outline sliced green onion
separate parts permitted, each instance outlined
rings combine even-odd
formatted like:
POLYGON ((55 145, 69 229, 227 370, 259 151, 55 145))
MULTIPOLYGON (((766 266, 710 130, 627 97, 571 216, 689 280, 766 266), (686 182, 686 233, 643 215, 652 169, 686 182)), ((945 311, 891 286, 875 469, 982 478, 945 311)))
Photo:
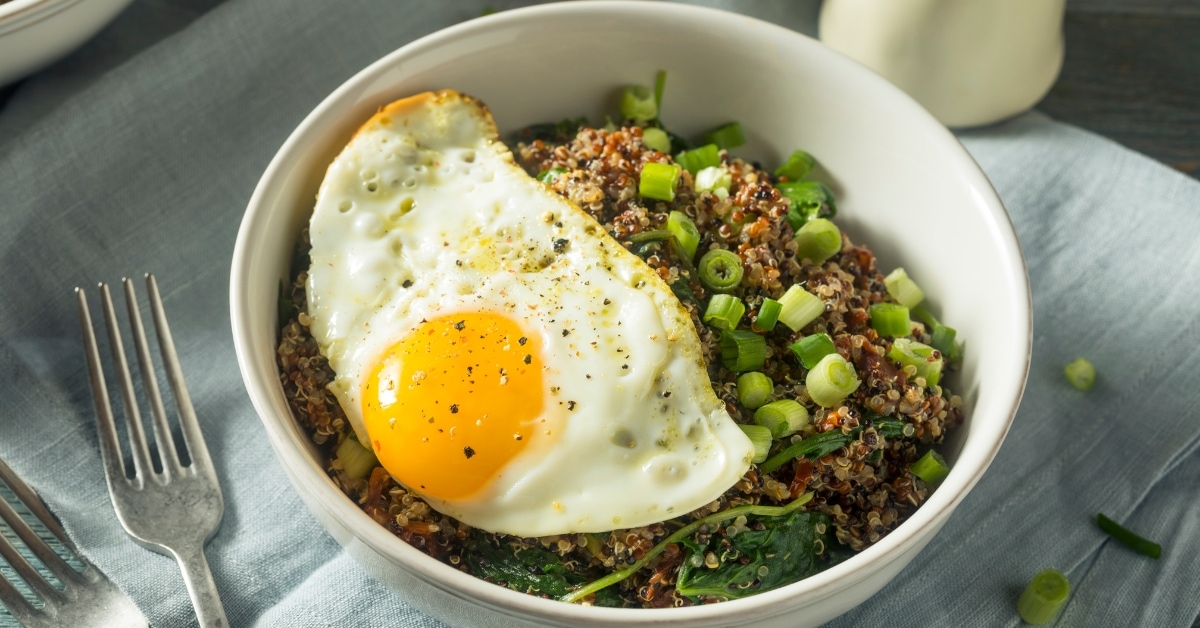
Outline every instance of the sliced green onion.
POLYGON ((657 110, 661 113, 662 96, 665 88, 666 72, 661 70, 656 74, 656 78, 654 90, 654 100, 657 110))
POLYGON ((798 284, 790 287, 779 300, 782 308, 777 319, 793 331, 798 331, 806 325, 816 319, 825 309, 824 303, 817 297, 798 284))
POLYGON ((634 121, 640 125, 657 117, 658 111, 654 92, 648 87, 640 85, 626 86, 622 91, 619 107, 620 114, 625 119, 634 121))
POLYGON ((1068 364, 1064 368, 1064 373, 1072 386, 1081 391, 1085 391, 1091 388, 1094 384, 1096 373, 1094 366, 1084 358, 1081 357, 1068 364))
POLYGON ((836 214, 836 206, 832 192, 825 184, 814 181, 781 182, 775 186, 790 202, 787 217, 788 222, 794 231, 799 230, 806 222, 818 218, 833 218, 836 214))
POLYGON ((764 298, 762 303, 754 320, 752 326, 756 331, 765 332, 769 332, 773 330, 778 320, 782 307, 780 302, 770 298, 764 298))
POLYGON ((915 368, 917 377, 925 378, 927 386, 933 387, 938 384, 944 363, 941 352, 932 347, 908 338, 897 338, 887 353, 888 358, 897 362, 904 366, 911 366, 915 368))
POLYGON ((666 132, 656 127, 648 127, 643 130, 643 143, 649 148, 664 153, 669 153, 671 145, 670 139, 666 132))
POLYGON ((735 296, 726 294, 713 294, 703 315, 703 322, 719 330, 732 330, 736 328, 746 310, 745 306, 741 299, 735 296))
POLYGON ((797 510, 812 499, 814 493, 806 492, 784 506, 745 505, 731 508, 695 520, 680 528, 654 546, 639 559, 626 567, 582 586, 560 597, 559 600, 570 603, 579 601, 598 591, 625 580, 643 568, 669 546, 690 537, 703 526, 708 526, 737 518, 741 516, 774 517, 787 515, 797 510))
POLYGON ((959 348, 955 341, 957 333, 955 329, 939 323, 933 326, 931 342, 932 346, 940 352, 948 362, 955 362, 960 356, 959 348))
POLYGON ((872 327, 877 331, 880 336, 905 337, 911 333, 911 327, 908 308, 898 304, 886 303, 877 303, 870 306, 869 313, 872 327))
POLYGON ((723 365, 730 371, 741 372, 759 370, 764 366, 766 355, 766 339, 762 336, 751 331, 743 330, 722 331, 719 340, 719 348, 721 352, 723 365))
POLYGON ((774 171, 775 176, 780 177, 785 177, 790 181, 800 181, 804 179, 813 168, 815 161, 811 155, 804 151, 800 150, 795 150, 788 158, 786 162, 774 171))
POLYGON ((763 372, 754 371, 739 374, 736 384, 739 401, 747 409, 756 409, 764 405, 773 393, 773 380, 763 372))
POLYGON ((810 422, 810 415, 806 408, 795 400, 789 399, 782 399, 763 405, 757 409, 754 415, 754 423, 768 428, 774 438, 783 438, 794 434, 810 422))
POLYGON ((906 307, 912 308, 924 300, 924 294, 920 287, 909 277, 903 268, 897 268, 885 277, 884 282, 887 291, 897 303, 906 307))
POLYGON ((808 373, 805 383, 810 397, 817 405, 827 408, 832 408, 857 389, 861 383, 852 365, 838 353, 832 353, 821 359, 808 373))
POLYGON ((801 259, 809 259, 815 264, 821 264, 841 250, 842 240, 840 231, 834 223, 825 218, 818 218, 807 221, 796 233, 795 238, 797 247, 796 256, 801 259))
POLYGON ((705 168, 714 167, 721 165, 719 149, 715 144, 708 144, 691 150, 684 151, 678 154, 675 160, 680 166, 687 170, 694 176, 700 171, 705 168))
POLYGON ((1096 520, 1099 527, 1105 532, 1121 543, 1137 552, 1157 560, 1161 555, 1161 546, 1127 529, 1101 513, 1098 513, 1096 520))
POLYGON ((699 243, 700 235, 694 221, 685 214, 674 209, 668 216, 667 228, 674 237, 678 249, 677 253, 690 262, 694 257, 699 243))
POLYGON ((784 464, 802 455, 811 458, 818 458, 846 446, 853 438, 836 428, 801 440, 790 445, 759 465, 760 471, 768 474, 773 472, 784 464))
POLYGON ((695 176, 695 189, 700 192, 721 189, 728 190, 732 185, 732 179, 730 174, 724 167, 718 166, 711 166, 701 169, 695 176))
POLYGON ((654 162, 647 162, 643 166, 639 183, 639 193, 641 197, 667 201, 673 201, 675 195, 674 191, 680 175, 680 169, 677 165, 654 162))
POLYGON ((702 141, 714 144, 723 149, 731 149, 743 145, 745 141, 744 135, 739 123, 735 122, 731 122, 713 129, 704 134, 702 141))
POLYGON ((935 485, 941 482, 949 473, 949 467, 943 457, 934 450, 929 450, 920 458, 910 466, 909 470, 912 474, 930 485, 935 485))
POLYGON ((556 167, 539 173, 536 178, 543 183, 549 185, 560 175, 568 172, 568 169, 560 167, 556 167))
POLYGON ((373 451, 361 445, 356 436, 350 433, 339 446, 336 455, 337 459, 341 461, 344 473, 352 480, 359 480, 368 476, 379 463, 377 458, 373 451))
POLYGON ((812 369, 826 356, 836 352, 834 344, 830 336, 824 332, 803 337, 789 347, 797 357, 802 365, 807 369, 812 369))
POLYGON ((1035 574, 1022 593, 1018 600, 1017 606, 1020 617, 1027 623, 1037 625, 1046 624, 1053 620, 1070 596, 1070 585, 1066 577, 1056 569, 1046 569, 1035 574))
POLYGON ((715 292, 728 292, 739 286, 744 274, 741 257, 734 252, 722 249, 713 249, 706 252, 701 258, 697 267, 699 279, 704 286, 715 292))
POLYGON ((756 464, 765 461, 768 455, 773 440, 771 430, 767 427, 756 424, 739 424, 738 426, 746 435, 750 440, 754 448, 754 454, 751 462, 756 464))
POLYGON ((628 239, 630 243, 640 243, 665 240, 672 237, 672 233, 668 230, 649 230, 630 235, 628 239))
POLYGON ((941 324, 935 316, 922 303, 910 308, 910 313, 913 318, 921 322, 929 328, 932 329, 941 324))

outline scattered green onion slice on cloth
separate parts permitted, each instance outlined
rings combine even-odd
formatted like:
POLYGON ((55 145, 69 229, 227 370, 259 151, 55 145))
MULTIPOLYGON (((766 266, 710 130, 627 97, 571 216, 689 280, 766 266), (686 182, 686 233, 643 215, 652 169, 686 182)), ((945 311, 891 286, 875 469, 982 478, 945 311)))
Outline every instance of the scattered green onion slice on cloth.
POLYGON ((1137 552, 1152 558, 1157 559, 1161 557, 1161 546, 1129 530, 1103 514, 1099 512, 1096 517, 1097 525, 1105 532, 1121 543, 1137 552))
POLYGON ((1096 373, 1094 366, 1085 358, 1080 357, 1064 366, 1064 373, 1069 383, 1075 388, 1081 391, 1089 390, 1094 384, 1096 373))
POLYGON ((1017 604, 1018 612, 1023 621, 1036 625, 1045 624, 1053 620, 1070 596, 1070 585, 1066 577, 1059 571, 1055 569, 1045 569, 1034 575, 1020 596, 1017 604))

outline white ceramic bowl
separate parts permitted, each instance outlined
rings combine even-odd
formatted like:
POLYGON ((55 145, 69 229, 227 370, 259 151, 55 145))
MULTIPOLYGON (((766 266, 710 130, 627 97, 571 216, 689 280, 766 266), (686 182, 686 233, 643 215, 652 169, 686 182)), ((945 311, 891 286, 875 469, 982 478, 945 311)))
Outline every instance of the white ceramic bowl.
POLYGON ((275 451, 301 498, 326 528, 373 575, 415 606, 453 624, 663 625, 722 626, 741 624, 796 626, 821 624, 858 604, 882 587, 929 542, 989 465, 1004 438, 1022 394, 1030 356, 1031 304, 1023 259, 1008 216, 984 175, 953 136, 910 98, 868 70, 799 34, 750 18, 703 8, 648 2, 576 2, 504 12, 451 27, 407 45, 366 68, 335 91, 302 122, 271 161, 248 205, 236 245, 231 278, 231 317, 243 378, 275 451), (662 117, 685 136, 733 119, 742 122, 749 142, 735 153, 772 165, 800 146, 817 156, 838 197, 838 223, 856 241, 873 246, 883 270, 902 264, 921 284, 944 321, 956 327, 966 344, 966 361, 952 386, 964 396, 967 420, 944 447, 953 471, 914 516, 877 544, 844 563, 798 583, 746 599, 690 608, 653 610, 583 607, 527 596, 475 579, 420 553, 374 523, 330 482, 288 410, 275 365, 277 289, 287 274, 292 244, 309 215, 324 169, 358 126, 385 102, 424 90, 452 87, 485 100, 503 130, 587 113, 594 121, 613 109, 620 85, 650 82, 659 68, 668 72, 662 117))
POLYGON ((0 86, 21 78, 49 64, 70 52, 94 35, 124 9, 132 0, 13 0, 0 4, 0 86))

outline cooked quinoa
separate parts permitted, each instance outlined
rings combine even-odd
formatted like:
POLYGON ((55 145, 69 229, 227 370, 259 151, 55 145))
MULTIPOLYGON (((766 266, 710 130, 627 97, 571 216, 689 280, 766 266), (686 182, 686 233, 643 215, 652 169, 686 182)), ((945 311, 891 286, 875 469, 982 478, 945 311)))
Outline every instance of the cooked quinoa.
MULTIPOLYGON (((401 487, 378 465, 363 477, 351 477, 338 454, 340 444, 353 435, 342 409, 327 387, 334 375, 310 334, 306 306, 307 234, 298 242, 292 283, 281 299, 281 330, 278 351, 283 387, 294 414, 325 458, 328 475, 371 517, 411 545, 454 567, 519 589, 522 585, 480 570, 492 559, 480 555, 537 548, 556 555, 569 583, 590 581, 634 562, 687 522, 739 505, 783 505, 810 491, 813 497, 803 508, 823 516, 815 529, 831 542, 817 541, 818 559, 828 564, 879 541, 923 504, 931 488, 908 471, 909 465, 962 421, 961 399, 884 356, 892 344, 870 327, 869 305, 891 301, 871 251, 843 236, 842 251, 819 266, 797 256, 786 200, 769 171, 720 151, 733 182, 726 197, 695 191, 692 175, 683 170, 671 203, 639 198, 637 181, 646 162, 671 163, 671 156, 645 147, 640 127, 611 129, 581 128, 573 139, 559 143, 540 140, 519 143, 513 156, 532 175, 555 170, 547 185, 594 217, 613 237, 644 259, 680 296, 699 334, 714 389, 736 423, 753 423, 753 411, 739 405, 734 373, 722 366, 717 332, 701 322, 702 306, 710 297, 689 260, 682 260, 663 242, 630 242, 635 233, 664 229, 670 211, 681 211, 694 221, 702 236, 696 258, 713 247, 735 251, 741 258, 745 276, 733 294, 743 299, 751 322, 766 296, 777 300, 790 285, 801 284, 825 302, 825 313, 796 333, 779 324, 767 335, 767 358, 762 369, 775 383, 772 399, 794 399, 806 407, 813 420, 789 440, 793 441, 836 430, 850 436, 847 446, 815 459, 802 457, 764 475, 756 464, 717 501, 675 520, 601 534, 569 534, 529 539, 485 533, 432 510, 421 498, 401 487), (819 408, 809 397, 804 384, 806 373, 788 347, 800 337, 824 332, 833 339, 837 351, 853 365, 863 383, 836 408, 819 408), (887 438, 877 430, 872 416, 903 421, 903 436, 887 438)), ((682 596, 674 586, 690 547, 674 542, 631 577, 609 588, 604 603, 638 607, 671 607, 718 601, 723 595, 682 596)), ((760 520, 743 517, 700 527, 690 541, 725 548, 737 533, 764 528, 760 520)), ((714 568, 736 552, 691 557, 695 569, 714 568)), ((930 344, 929 330, 914 321, 911 339, 930 344)), ((590 595, 584 603, 601 601, 590 595)))

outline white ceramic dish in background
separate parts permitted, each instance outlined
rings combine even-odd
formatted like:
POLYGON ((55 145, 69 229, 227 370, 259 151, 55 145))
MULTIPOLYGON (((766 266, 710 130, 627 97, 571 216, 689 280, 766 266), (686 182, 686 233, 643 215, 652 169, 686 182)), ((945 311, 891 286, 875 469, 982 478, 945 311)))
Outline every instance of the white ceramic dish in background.
POLYGON ((277 456, 300 496, 324 526, 369 572, 414 605, 452 624, 511 625, 815 625, 841 614, 881 588, 928 543, 988 467, 1011 423, 1024 387, 1030 353, 1031 305, 1024 263, 1009 218, 985 176, 950 133, 906 95, 876 75, 809 38, 758 20, 709 9, 649 2, 577 2, 503 12, 446 29, 401 48, 358 73, 320 104, 287 139, 264 173, 246 211, 235 248, 231 279, 231 316, 237 352, 245 383, 277 456), (485 100, 503 130, 585 114, 597 119, 616 108, 615 95, 625 83, 650 83, 659 68, 668 71, 662 118, 685 136, 733 119, 743 123, 749 142, 735 153, 772 165, 800 146, 816 155, 839 197, 838 222, 854 240, 872 245, 884 270, 902 264, 921 284, 943 319, 956 327, 968 350, 954 388, 964 396, 968 419, 944 448, 953 471, 915 515, 874 547, 812 578, 746 599, 683 609, 614 609, 576 606, 517 593, 469 576, 424 555, 371 521, 326 477, 302 430, 294 423, 279 383, 275 358, 277 288, 287 275, 293 242, 309 215, 323 171, 357 126, 390 100, 425 90, 452 87, 485 100))
POLYGON ((0 87, 40 69, 64 56, 89 39, 121 12, 132 0, 13 0, 0 4, 0 87))
POLYGON ((952 127, 968 127, 993 123, 1028 110, 1046 95, 1058 76, 1064 57, 1063 21, 1065 0, 823 0, 820 13, 819 34, 821 42, 865 64, 908 93, 945 124, 952 127))

